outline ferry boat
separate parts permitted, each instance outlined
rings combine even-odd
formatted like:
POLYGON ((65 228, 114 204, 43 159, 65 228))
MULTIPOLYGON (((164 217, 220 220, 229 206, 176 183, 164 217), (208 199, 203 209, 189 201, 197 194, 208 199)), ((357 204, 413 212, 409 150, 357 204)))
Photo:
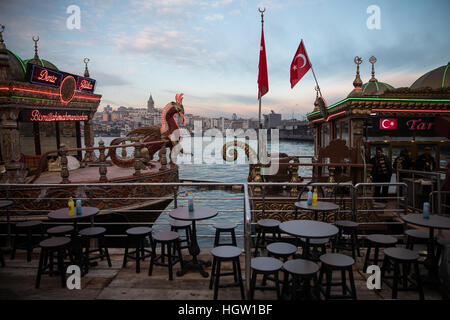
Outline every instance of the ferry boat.
POLYGON ((174 118, 175 113, 183 117, 182 95, 177 95, 177 101, 168 103, 164 110, 164 128, 154 127, 141 128, 107 146, 102 143, 94 147, 94 134, 92 120, 101 100, 101 95, 95 92, 96 80, 90 77, 86 58, 84 76, 73 74, 60 70, 52 63, 39 57, 37 44, 39 38, 35 39, 35 53, 32 59, 23 60, 6 46, 0 32, 0 101, 1 135, 0 174, 2 195, 10 199, 18 199, 10 209, 12 221, 26 213, 31 220, 35 214, 41 217, 50 210, 66 207, 68 196, 90 198, 88 204, 100 209, 98 220, 110 220, 118 216, 111 213, 127 212, 126 221, 153 222, 171 201, 173 189, 153 186, 120 185, 114 186, 110 183, 138 183, 178 182, 178 166, 166 159, 166 147, 172 147, 173 143, 168 137, 178 126, 174 118), (116 155, 120 149, 125 156, 127 148, 133 148, 132 157, 116 155), (143 209, 152 209, 150 213, 131 213, 126 210, 143 209), (60 187, 39 188, 38 184, 59 184, 60 187), (158 161, 153 160, 153 155, 158 151, 160 156, 158 161), (110 182, 102 186, 88 187, 92 184, 110 182), (152 200, 135 200, 144 197, 152 200), (81 137, 86 147, 82 148, 81 137), (114 201, 102 200, 111 197, 114 201))

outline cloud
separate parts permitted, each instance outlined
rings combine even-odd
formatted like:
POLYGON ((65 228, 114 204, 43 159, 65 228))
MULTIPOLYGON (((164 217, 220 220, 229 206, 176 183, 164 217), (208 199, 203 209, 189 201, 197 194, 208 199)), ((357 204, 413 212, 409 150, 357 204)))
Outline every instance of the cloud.
POLYGON ((224 16, 220 14, 213 14, 211 15, 207 15, 205 18, 205 20, 209 21, 222 20, 224 19, 224 16))

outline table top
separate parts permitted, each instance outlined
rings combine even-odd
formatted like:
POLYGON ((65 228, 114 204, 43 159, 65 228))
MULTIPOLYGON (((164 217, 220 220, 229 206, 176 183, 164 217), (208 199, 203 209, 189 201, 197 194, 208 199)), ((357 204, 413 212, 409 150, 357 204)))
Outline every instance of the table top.
POLYGON ((195 206, 194 211, 190 212, 188 211, 188 207, 180 207, 172 210, 169 214, 170 217, 177 220, 182 220, 191 221, 208 219, 213 217, 217 215, 218 213, 217 209, 211 208, 210 207, 195 206))
POLYGON ((307 201, 302 201, 298 202, 295 202, 295 206, 301 209, 315 211, 334 211, 339 209, 339 205, 335 204, 336 203, 321 201, 317 201, 317 202, 316 206, 309 205, 308 206, 307 201))
POLYGON ((79 220, 90 217, 94 216, 99 213, 99 209, 94 207, 84 207, 83 205, 82 210, 82 214, 77 216, 76 212, 76 208, 74 208, 75 212, 74 216, 69 216, 67 207, 56 210, 54 210, 48 213, 48 217, 51 219, 55 220, 59 220, 70 221, 79 220))
POLYGON ((401 219, 408 223, 419 226, 431 228, 442 229, 450 229, 450 218, 442 216, 436 215, 430 215, 429 219, 427 219, 423 218, 422 214, 407 214, 409 215, 405 215, 401 216, 401 219))
POLYGON ((339 231, 337 227, 333 225, 328 223, 310 220, 291 220, 282 223, 279 225, 280 230, 286 233, 297 237, 308 238, 328 238, 336 235, 339 231))
POLYGON ((9 206, 13 204, 13 201, 9 200, 1 200, 0 203, 0 208, 4 208, 9 206))

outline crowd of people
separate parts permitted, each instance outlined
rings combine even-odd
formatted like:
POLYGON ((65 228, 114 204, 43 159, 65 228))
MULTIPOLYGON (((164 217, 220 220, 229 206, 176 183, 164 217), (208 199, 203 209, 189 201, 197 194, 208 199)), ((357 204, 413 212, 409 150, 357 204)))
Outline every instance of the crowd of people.
MULTIPOLYGON (((373 182, 391 182, 392 170, 412 170, 432 172, 436 170, 436 162, 434 158, 431 154, 431 148, 426 146, 423 153, 415 159, 412 159, 411 152, 406 149, 403 149, 398 157, 394 161, 392 166, 388 157, 383 152, 382 147, 377 147, 375 156, 370 159, 370 164, 372 164, 371 176, 373 182)), ((388 193, 388 186, 383 186, 381 187, 376 187, 374 197, 387 197, 388 193)), ((399 180, 400 181, 409 174, 406 173, 400 173, 399 180)))

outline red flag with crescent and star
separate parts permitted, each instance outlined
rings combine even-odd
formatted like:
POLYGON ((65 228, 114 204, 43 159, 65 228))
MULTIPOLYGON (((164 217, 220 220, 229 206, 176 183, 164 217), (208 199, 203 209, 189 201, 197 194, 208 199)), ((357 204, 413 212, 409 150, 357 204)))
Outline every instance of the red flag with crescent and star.
POLYGON ((266 54, 265 50, 264 33, 262 28, 261 42, 260 49, 259 65, 258 80, 258 98, 260 98, 265 94, 267 93, 269 89, 268 82, 268 74, 267 69, 266 54))
POLYGON ((291 64, 290 70, 290 74, 291 90, 295 86, 300 79, 308 72, 311 67, 311 63, 310 62, 304 46, 303 41, 301 41, 296 53, 291 64))

